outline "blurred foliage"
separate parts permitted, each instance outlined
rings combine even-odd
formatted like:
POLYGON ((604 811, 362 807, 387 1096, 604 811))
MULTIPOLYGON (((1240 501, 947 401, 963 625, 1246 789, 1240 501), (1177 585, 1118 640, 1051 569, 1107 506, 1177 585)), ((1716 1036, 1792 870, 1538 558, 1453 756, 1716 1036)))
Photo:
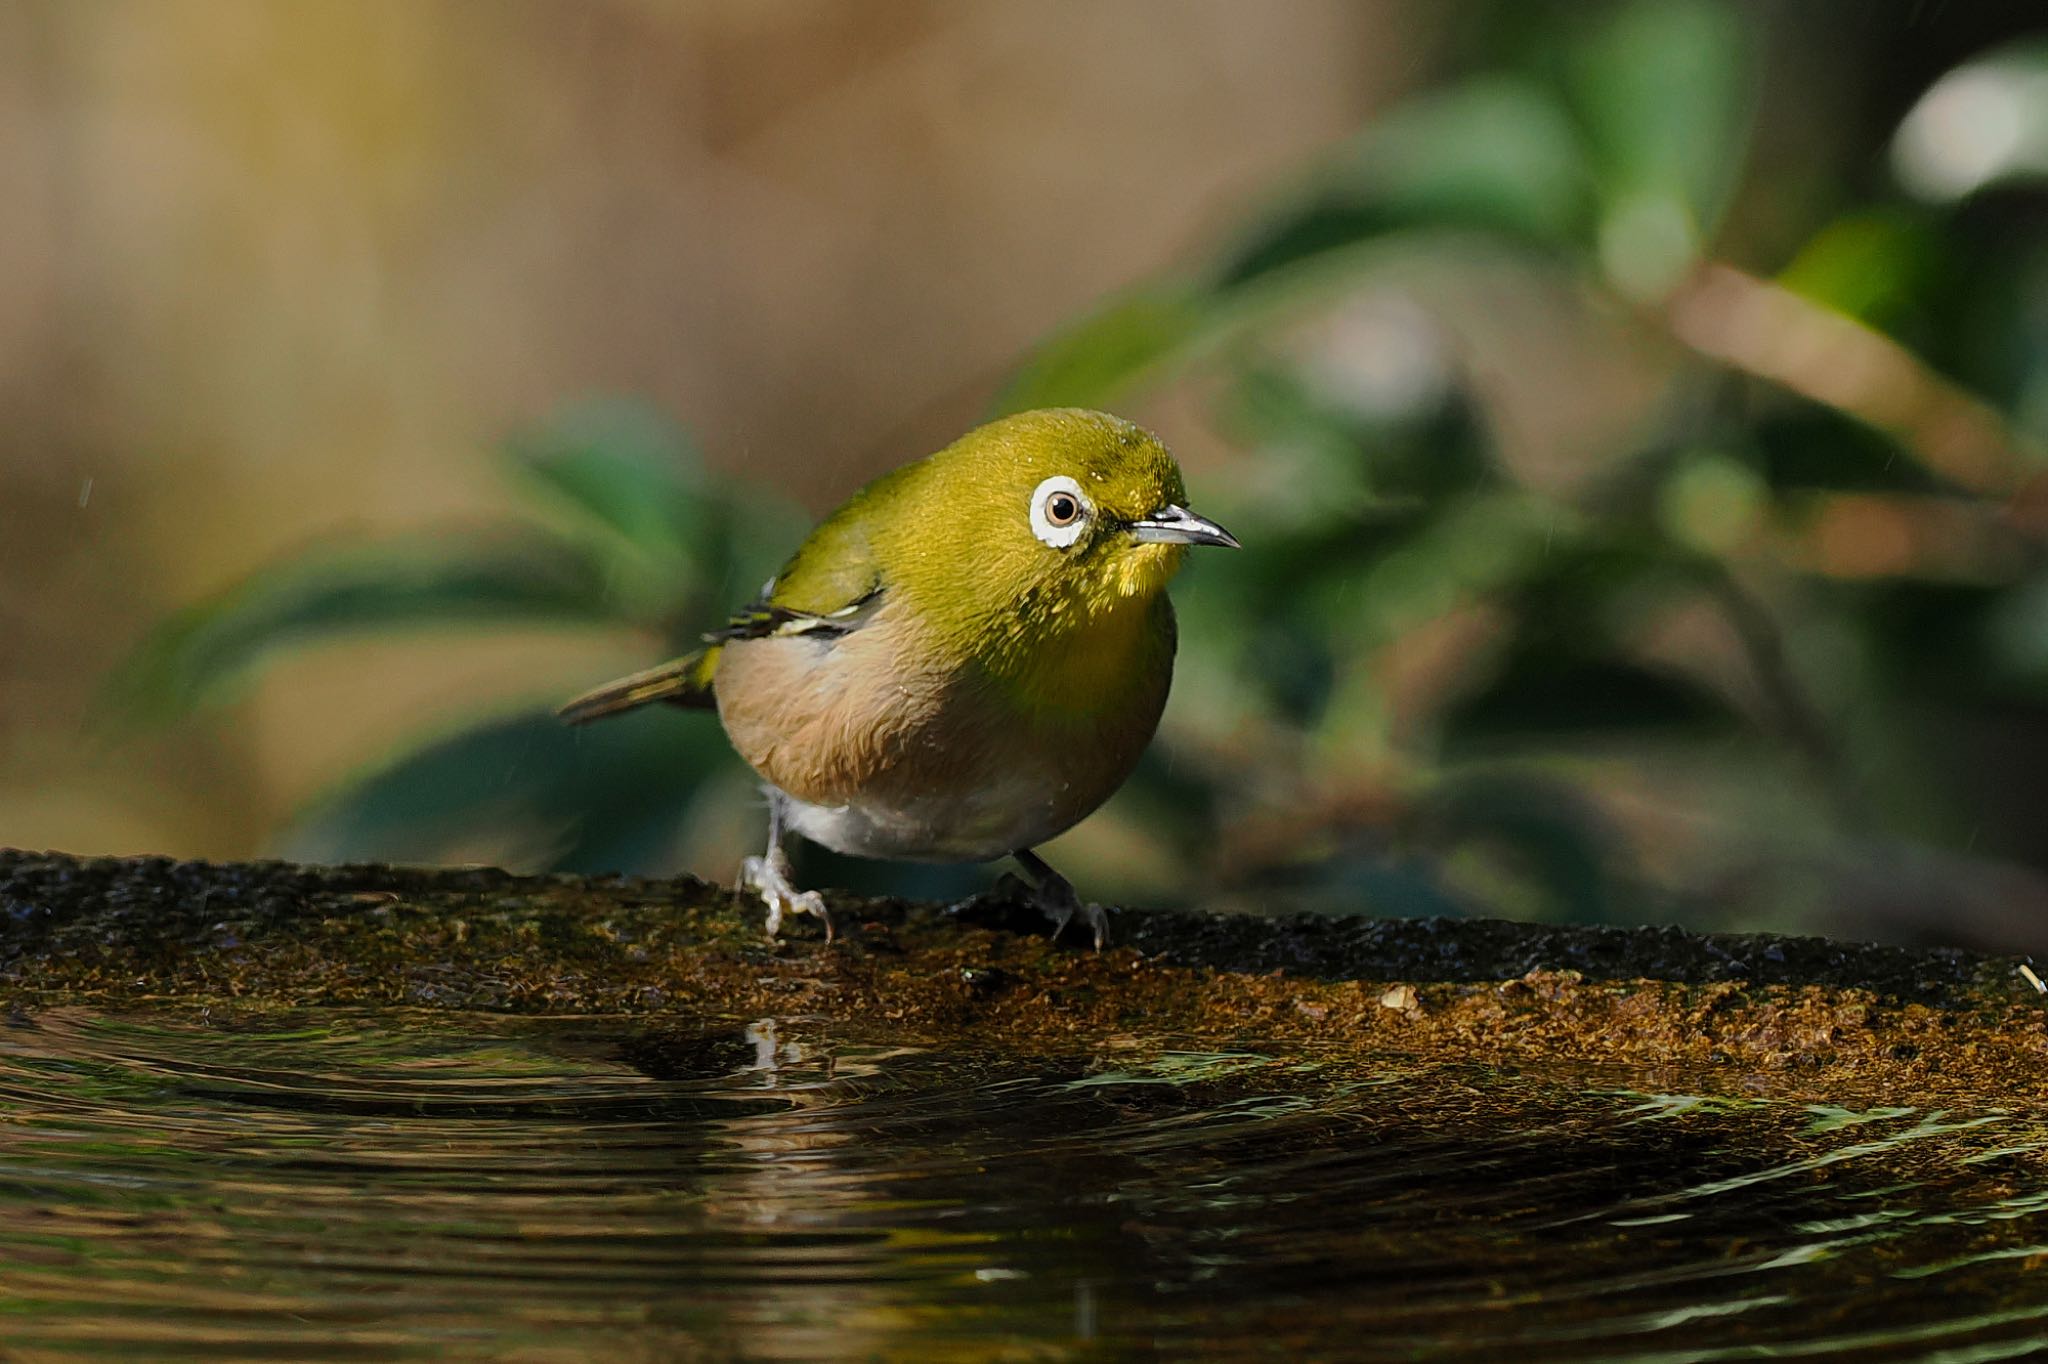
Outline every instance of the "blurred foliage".
MULTIPOLYGON (((502 460, 509 475, 536 504, 536 518, 524 524, 460 529, 310 551, 183 611, 153 632, 109 685, 112 710, 128 722, 155 723, 229 696, 277 652, 396 628, 623 627, 652 633, 661 652, 681 652, 769 573, 803 532, 802 516, 760 490, 713 478, 675 426, 637 402, 609 400, 572 405, 544 428, 509 441, 502 460)), ((700 790, 748 791, 714 726, 665 724, 650 714, 587 730, 567 730, 543 699, 511 695, 526 708, 420 744, 369 771, 304 814, 285 845, 297 857, 427 861, 486 846, 568 870, 601 871, 657 865, 672 856, 677 827, 700 790)))
MULTIPOLYGON (((1881 147, 1843 138, 1843 166, 1753 168, 1768 37, 1744 7, 1695 0, 1545 8, 1495 59, 1392 110, 1263 203, 1198 267, 1137 285, 1048 340, 1000 392, 997 408, 1116 403, 1169 386, 1194 399, 1239 462, 1197 473, 1201 499, 1249 548, 1197 563, 1181 591, 1183 655, 1168 724, 1129 791, 1100 817, 1077 872, 1127 894, 1394 913, 1458 912, 1843 928, 1906 934, 2021 941, 2030 928, 1986 919, 1964 884, 1987 868, 2048 867, 2048 837, 2033 814, 2034 749, 2048 750, 2048 498, 2038 451, 2048 436, 2048 238, 2037 230, 2048 161, 2048 46, 2023 41, 1973 57, 1932 83, 1881 147), (1493 326, 1488 293, 1540 301, 1564 325, 1595 328, 1649 376, 1652 397, 1607 445, 1547 463, 1511 452, 1463 340, 1493 326), (1730 227, 1746 204, 1806 206, 1789 244, 1758 248, 1730 227), (1936 885, 1937 923, 1896 923, 1870 886, 1936 885)), ((228 690, 279 649, 348 631, 513 621, 650 628, 679 653, 793 546, 801 529, 757 492, 709 478, 681 435, 641 408, 582 406, 507 449, 508 465, 554 516, 485 534, 316 551, 185 613, 146 642, 116 687, 127 713, 159 722, 228 690)), ((693 799, 738 788, 710 725, 657 714, 570 736, 533 711, 437 741, 369 774, 310 814, 295 851, 431 858, 481 823, 551 829, 560 866, 654 869, 693 799)), ((1582 345, 1527 353, 1552 385, 1600 390, 1582 345)))

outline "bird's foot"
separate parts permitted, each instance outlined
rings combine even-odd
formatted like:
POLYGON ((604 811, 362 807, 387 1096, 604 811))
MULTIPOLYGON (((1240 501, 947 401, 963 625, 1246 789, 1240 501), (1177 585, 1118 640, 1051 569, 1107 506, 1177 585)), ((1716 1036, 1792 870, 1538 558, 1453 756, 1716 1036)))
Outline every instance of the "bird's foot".
POLYGON ((739 878, 739 889, 757 894, 767 906, 765 933, 772 939, 778 937, 784 915, 789 912, 806 913, 819 918, 824 925, 827 944, 835 939, 835 927, 822 897, 817 891, 800 891, 791 882, 785 868, 769 857, 751 856, 742 861, 739 878))
POLYGON ((1047 876, 1036 886, 1013 873, 1005 873, 998 883, 997 892, 1014 892, 1036 907, 1055 924, 1050 938, 1055 942, 1077 916, 1091 930, 1095 949, 1099 951, 1108 944, 1109 913, 1102 905, 1082 901, 1071 882, 1055 873, 1047 876))

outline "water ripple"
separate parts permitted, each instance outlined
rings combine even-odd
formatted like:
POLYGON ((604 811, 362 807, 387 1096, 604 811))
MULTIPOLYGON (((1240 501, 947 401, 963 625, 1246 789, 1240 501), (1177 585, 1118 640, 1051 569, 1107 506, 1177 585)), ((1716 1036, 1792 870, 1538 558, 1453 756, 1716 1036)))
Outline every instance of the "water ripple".
POLYGON ((791 1020, 657 1030, 626 1022, 334 1013, 258 1024, 54 1013, 0 1032, 0 1358, 441 1359, 1320 1357, 1698 1364, 1753 1358, 1995 1361, 2048 1350, 2048 1127, 2030 1114, 1788 1105, 1628 1086, 1626 1077, 1513 1073, 1405 1062, 1385 1068, 1257 1049, 1000 1057, 890 1045, 791 1020))

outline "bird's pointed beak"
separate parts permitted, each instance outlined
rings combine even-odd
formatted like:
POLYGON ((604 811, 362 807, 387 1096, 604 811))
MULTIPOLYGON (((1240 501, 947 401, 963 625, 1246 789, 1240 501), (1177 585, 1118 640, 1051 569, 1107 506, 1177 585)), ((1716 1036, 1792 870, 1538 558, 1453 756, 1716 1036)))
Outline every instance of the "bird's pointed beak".
POLYGON ((1132 539, 1141 543, 1156 543, 1218 546, 1240 548, 1240 542, 1229 532, 1218 524, 1176 505, 1169 504, 1146 517, 1130 524, 1132 539))

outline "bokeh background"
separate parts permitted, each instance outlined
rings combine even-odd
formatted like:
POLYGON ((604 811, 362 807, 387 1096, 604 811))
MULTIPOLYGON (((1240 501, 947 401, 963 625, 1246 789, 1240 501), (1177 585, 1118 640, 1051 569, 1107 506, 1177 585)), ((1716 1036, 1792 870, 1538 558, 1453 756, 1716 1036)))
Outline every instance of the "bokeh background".
MULTIPOLYGON (((569 733, 545 713, 571 692, 677 652, 753 589, 818 514, 866 479, 1006 407, 1104 404, 1154 426, 1181 455, 1197 500, 1250 548, 1197 558, 1180 587, 1184 657, 1162 735, 1130 790, 1048 854, 1097 897, 1240 908, 1654 921, 2048 949, 2048 484, 2048 22, 2037 3, 1406 2, 649 0, 0 0, 0 843, 88 852, 384 858, 725 876, 759 837, 760 805, 704 717, 661 712, 569 733)), ((812 860, 807 875, 869 889, 962 894, 986 874, 812 860)))

